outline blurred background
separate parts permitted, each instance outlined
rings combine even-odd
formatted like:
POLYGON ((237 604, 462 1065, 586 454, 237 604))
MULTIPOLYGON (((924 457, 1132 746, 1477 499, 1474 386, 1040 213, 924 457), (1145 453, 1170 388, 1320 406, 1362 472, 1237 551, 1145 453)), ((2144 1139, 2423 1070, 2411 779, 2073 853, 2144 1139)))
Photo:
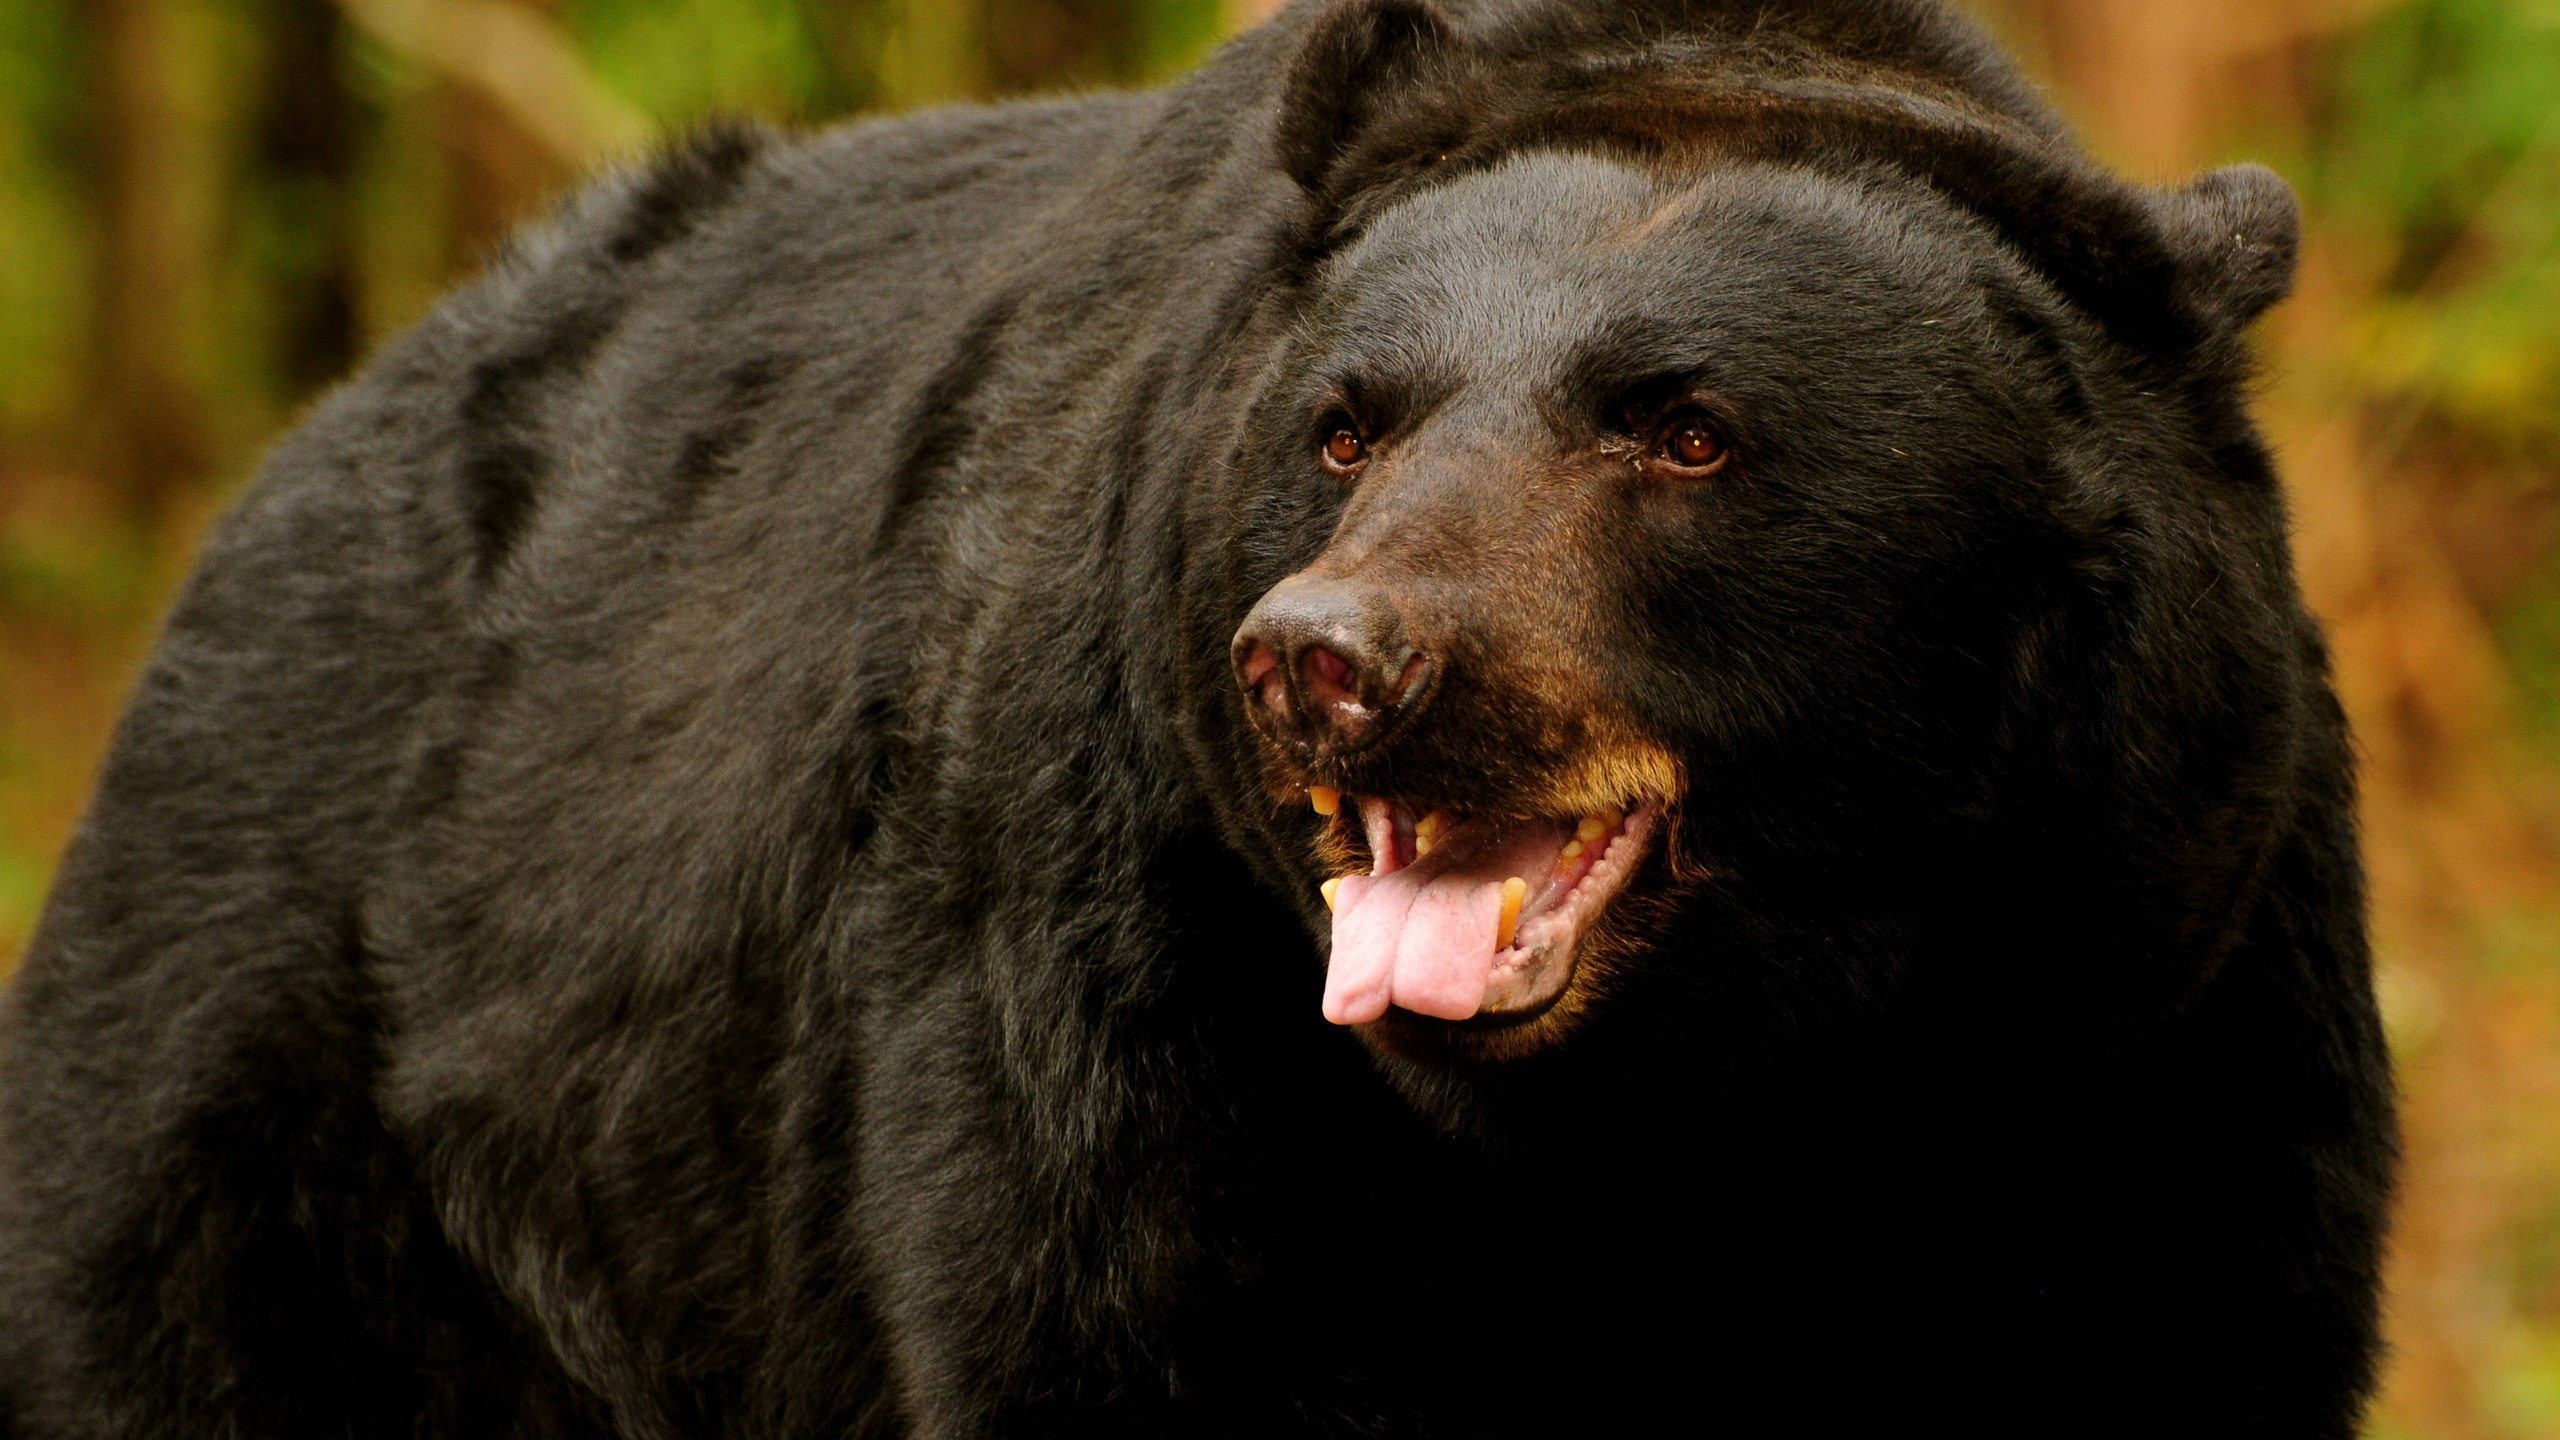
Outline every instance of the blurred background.
MULTIPOLYGON (((2560 0, 1978 0, 1977 6, 2113 162, 2156 181, 2243 156, 2276 165, 2304 196, 2308 237, 2300 294, 2265 325, 2262 409, 2291 484, 2304 586, 2336 642, 2339 686, 2359 732, 2383 1001, 2403 1080, 2409 1161, 2392 1271, 2390 1380, 2371 1427, 2378 1438, 2560 1437, 2560 544, 2560 0)), ((746 112, 797 125, 963 99, 1162 80, 1268 10, 1270 0, 0 0, 0 974, 20 953, 119 706, 200 533, 308 400, 472 271, 491 245, 581 174, 714 112, 746 112)))

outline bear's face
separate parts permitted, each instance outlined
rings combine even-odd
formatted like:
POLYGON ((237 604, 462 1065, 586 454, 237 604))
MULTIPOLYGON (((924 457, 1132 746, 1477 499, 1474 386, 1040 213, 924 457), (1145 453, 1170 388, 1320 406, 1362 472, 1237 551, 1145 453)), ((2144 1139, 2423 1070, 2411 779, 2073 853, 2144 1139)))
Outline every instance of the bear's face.
POLYGON ((1976 223, 1913 185, 1743 164, 1670 177, 1601 158, 1546 153, 1517 158, 1402 201, 1331 262, 1291 353, 1248 424, 1235 555, 1258 593, 1230 656, 1269 792, 1312 807, 1307 884, 1324 883, 1334 915, 1325 1015, 1408 1055, 1492 1059, 1534 1052, 1568 1033, 1697 888, 1738 867, 1806 865, 1850 847, 1888 845, 1958 798, 1946 777, 1978 772, 2010 634, 2070 544, 2046 449, 2088 398, 2055 337, 2077 322, 1976 223))

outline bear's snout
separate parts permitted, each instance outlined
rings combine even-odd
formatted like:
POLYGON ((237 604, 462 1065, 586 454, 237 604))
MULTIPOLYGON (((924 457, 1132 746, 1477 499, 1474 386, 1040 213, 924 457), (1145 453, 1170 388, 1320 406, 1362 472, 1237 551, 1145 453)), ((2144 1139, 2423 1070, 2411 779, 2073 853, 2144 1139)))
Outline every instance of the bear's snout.
POLYGON ((1241 626, 1232 645, 1232 663, 1256 725, 1306 759, 1346 755, 1371 745, 1417 708, 1432 688, 1439 662, 1408 643, 1402 616, 1387 591, 1372 582, 1299 574, 1282 581, 1263 596, 1241 626))

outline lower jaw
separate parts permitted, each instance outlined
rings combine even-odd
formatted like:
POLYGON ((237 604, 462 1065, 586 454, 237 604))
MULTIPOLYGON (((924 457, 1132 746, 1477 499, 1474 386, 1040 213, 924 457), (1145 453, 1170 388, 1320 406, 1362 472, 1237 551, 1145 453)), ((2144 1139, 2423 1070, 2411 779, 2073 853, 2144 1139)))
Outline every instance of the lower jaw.
POLYGON ((1481 1067, 1506 1065, 1553 1053, 1576 1027, 1590 1003, 1577 956, 1572 975, 1533 1006, 1512 1011, 1482 1013, 1464 1020, 1445 1020, 1392 1008, 1377 1020, 1353 1028, 1355 1033, 1372 1052, 1442 1070, 1466 1071, 1481 1067))
POLYGON ((1603 922, 1606 913, 1594 913, 1567 933, 1554 936, 1532 949, 1497 953, 1483 1006, 1473 1016, 1445 1023, 1486 1034, 1521 1028, 1550 1013, 1571 993, 1580 974, 1582 954, 1592 930, 1603 922))

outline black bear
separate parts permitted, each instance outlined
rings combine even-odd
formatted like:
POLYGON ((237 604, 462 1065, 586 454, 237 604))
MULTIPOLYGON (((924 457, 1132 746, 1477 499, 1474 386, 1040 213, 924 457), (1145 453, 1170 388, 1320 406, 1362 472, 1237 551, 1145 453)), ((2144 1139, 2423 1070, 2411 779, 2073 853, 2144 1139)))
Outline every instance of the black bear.
POLYGON ((212 538, 138 692, 9 1002, 0 1095, 0 1426, 14 1436, 1488 1436, 1651 1432, 2348 1437, 2370 1384, 2394 1120, 2363 935, 2348 744, 2290 568, 2281 494, 2245 409, 2249 322, 2288 286, 2297 219, 2282 183, 2248 166, 2151 191, 2097 169, 1977 30, 1920 0, 1305 0, 1169 90, 930 114, 794 139, 725 128, 586 193, 319 407, 212 538))

